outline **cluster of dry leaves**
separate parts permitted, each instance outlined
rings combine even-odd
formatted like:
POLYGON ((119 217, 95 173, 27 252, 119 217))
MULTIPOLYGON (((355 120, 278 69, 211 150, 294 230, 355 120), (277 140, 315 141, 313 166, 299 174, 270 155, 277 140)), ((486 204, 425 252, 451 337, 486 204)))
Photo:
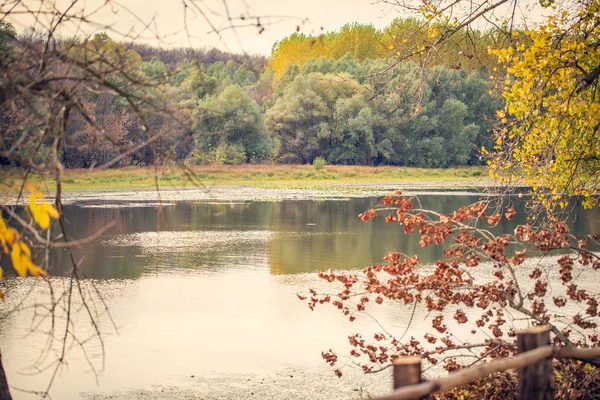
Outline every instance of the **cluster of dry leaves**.
MULTIPOLYGON (((337 308, 352 321, 370 305, 393 301, 425 310, 432 329, 421 337, 412 336, 408 339, 390 332, 375 333, 371 341, 357 333, 349 336, 351 350, 348 358, 366 372, 377 372, 387 368, 396 357, 419 354, 429 365, 439 365, 449 372, 486 360, 513 355, 516 351, 515 332, 526 326, 545 324, 551 327, 554 342, 569 346, 585 347, 598 345, 598 293, 586 287, 585 279, 600 268, 600 257, 586 248, 589 240, 597 241, 598 237, 580 238, 573 236, 564 222, 542 229, 527 225, 518 225, 512 234, 494 234, 492 228, 503 219, 512 220, 516 213, 515 208, 497 206, 481 201, 447 215, 414 207, 415 198, 404 197, 398 190, 394 195, 385 197, 380 205, 359 215, 365 223, 385 213, 385 222, 399 225, 405 234, 419 234, 421 246, 444 245, 444 256, 432 266, 420 263, 419 258, 391 251, 384 257, 385 263, 371 266, 358 273, 332 270, 318 274, 323 279, 341 288, 336 293, 320 293, 311 288, 306 295, 298 295, 312 310, 319 304, 328 303, 337 308), (465 331, 472 335, 483 340, 464 340, 465 331)), ((600 392, 593 389, 600 376, 595 367, 575 361, 557 361, 556 376, 558 398, 580 398, 600 392)), ((506 372, 464 388, 438 395, 444 398, 483 396, 487 398, 514 398, 518 392, 515 372, 506 372)), ((340 356, 330 349, 321 355, 329 365, 336 366, 340 356)), ((334 372, 340 377, 343 372, 338 368, 334 372)), ((405 331, 411 333, 409 325, 405 331)))

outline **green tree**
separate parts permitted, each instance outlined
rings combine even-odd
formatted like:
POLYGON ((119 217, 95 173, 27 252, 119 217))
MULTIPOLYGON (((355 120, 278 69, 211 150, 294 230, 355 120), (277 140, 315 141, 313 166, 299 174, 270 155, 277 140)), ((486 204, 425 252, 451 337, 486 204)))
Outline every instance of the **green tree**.
POLYGON ((447 155, 442 166, 455 165, 463 165, 467 163, 470 157, 472 145, 479 131, 479 126, 473 124, 465 125, 465 120, 467 116, 468 110, 467 106, 459 100, 455 99, 447 99, 444 103, 440 111, 438 122, 438 130, 440 135, 444 140, 444 145, 447 155))
POLYGON ((314 90, 316 75, 305 76, 299 74, 291 84, 284 89, 283 93, 266 112, 266 126, 275 143, 274 147, 276 159, 285 163, 304 163, 311 162, 318 154, 319 148, 318 137, 320 132, 326 126, 330 113, 327 104, 321 96, 314 90))
POLYGON ((349 98, 362 90, 359 84, 353 79, 347 75, 325 75, 318 73, 311 73, 307 75, 298 73, 292 82, 281 88, 281 96, 276 99, 272 107, 268 108, 266 114, 266 125, 275 142, 275 155, 279 161, 293 163, 311 163, 315 157, 329 154, 332 144, 330 137, 333 128, 335 105, 340 99, 349 98))
POLYGON ((170 72, 167 66, 154 55, 151 60, 147 62, 142 62, 142 70, 148 78, 159 79, 161 80, 166 78, 170 72))
POLYGON ((217 96, 211 96, 201 101, 193 111, 192 116, 194 123, 197 150, 203 159, 226 163, 256 162, 270 158, 272 144, 264 126, 263 117, 259 107, 238 85, 231 85, 217 96))
POLYGON ((195 95, 196 99, 203 99, 207 96, 214 94, 216 92, 218 84, 218 78, 206 74, 201 67, 195 65, 194 67, 190 68, 191 70, 188 77, 185 79, 183 83, 188 90, 195 95))
POLYGON ((336 102, 333 117, 334 120, 330 138, 331 149, 328 158, 328 162, 336 164, 359 164, 364 165, 371 164, 376 154, 372 125, 372 113, 363 95, 358 94, 350 98, 341 98, 336 102))
POLYGON ((0 53, 3 54, 3 59, 14 49, 13 44, 16 37, 16 32, 13 26, 10 22, 2 20, 4 21, 0 21, 0 53))

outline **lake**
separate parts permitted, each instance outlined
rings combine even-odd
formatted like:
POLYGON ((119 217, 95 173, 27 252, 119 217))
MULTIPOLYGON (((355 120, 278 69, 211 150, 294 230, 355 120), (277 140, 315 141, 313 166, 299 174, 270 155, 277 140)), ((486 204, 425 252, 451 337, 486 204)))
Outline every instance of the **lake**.
MULTIPOLYGON (((420 248, 417 236, 405 236, 397 225, 386 224, 382 218, 363 224, 356 215, 377 204, 376 198, 318 200, 169 202, 159 207, 155 201, 88 201, 65 206, 64 213, 70 234, 79 238, 88 236, 110 223, 115 224, 98 239, 72 252, 81 272, 81 286, 70 286, 70 253, 64 249, 49 253, 51 285, 41 280, 7 278, 2 282, 7 299, 1 307, 0 338, 2 357, 10 384, 19 389, 45 390, 63 350, 64 326, 67 314, 76 337, 67 334, 66 363, 54 379, 50 393, 53 399, 98 398, 235 398, 241 396, 263 398, 355 398, 389 391, 389 372, 366 376, 348 366, 348 376, 338 380, 321 359, 321 352, 331 348, 345 353, 348 334, 355 332, 373 333, 379 329, 373 317, 390 331, 405 329, 411 307, 388 303, 352 323, 331 307, 322 307, 313 312, 295 296, 311 287, 328 288, 314 273, 326 269, 357 270, 381 261, 389 249, 417 255, 426 262, 442 257, 442 247, 420 248), (54 326, 48 315, 49 295, 56 298, 54 326), (89 318, 91 312, 104 339, 98 342, 89 318), (73 293, 72 308, 67 308, 66 293, 73 293), (83 293, 87 301, 83 303, 78 293, 83 293)), ((450 193, 420 194, 421 207, 447 213, 481 198, 477 193, 450 193)), ((578 210, 570 223, 573 232, 600 232, 600 213, 578 210)), ((516 223, 525 223, 523 205, 515 221, 503 222, 495 231, 511 232, 516 223)), ((426 325, 417 317, 409 332, 415 336, 428 330, 426 325)), ((14 399, 38 398, 35 394, 13 390, 14 399)))

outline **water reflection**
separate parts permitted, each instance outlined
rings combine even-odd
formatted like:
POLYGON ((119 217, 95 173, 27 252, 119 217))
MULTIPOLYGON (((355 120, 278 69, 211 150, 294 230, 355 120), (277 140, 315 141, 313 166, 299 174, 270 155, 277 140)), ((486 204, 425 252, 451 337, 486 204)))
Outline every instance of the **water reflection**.
MULTIPOLYGON (((112 221, 115 225, 98 241, 75 250, 76 259, 80 260, 85 275, 94 278, 135 278, 158 269, 213 269, 255 265, 266 258, 271 273, 276 275, 312 272, 327 269, 359 269, 381 261, 381 257, 391 249, 410 255, 417 254, 425 263, 442 257, 442 248, 434 245, 422 250, 415 235, 405 235, 397 225, 386 224, 381 217, 369 223, 362 223, 356 215, 378 203, 375 198, 342 201, 296 201, 237 203, 217 203, 211 202, 166 204, 159 208, 154 205, 149 206, 77 205, 65 207, 65 216, 69 223, 69 231, 75 238, 91 235, 112 221)), ((446 213, 476 201, 480 198, 474 195, 450 196, 421 195, 420 200, 422 207, 446 213)), ((598 212, 580 210, 569 220, 573 233, 599 233, 600 219, 598 212)), ((55 275, 67 275, 70 269, 67 250, 52 252, 50 272, 55 275)), ((511 232, 516 224, 526 223, 525 207, 520 203, 517 217, 512 221, 503 220, 494 230, 498 232, 511 232)))
MULTIPOLYGON (((378 203, 376 199, 355 199, 345 201, 302 201, 223 203, 208 202, 167 204, 160 208, 153 204, 84 204, 67 206, 64 211, 70 235, 81 238, 90 235, 114 220, 114 225, 102 238, 75 250, 75 257, 88 278, 82 282, 86 294, 100 293, 120 331, 115 336, 105 313, 100 319, 107 356, 105 361, 100 358, 98 342, 92 340, 86 344, 86 357, 75 344, 70 350, 68 368, 62 370, 52 389, 53 398, 62 399, 80 398, 81 393, 107 393, 121 399, 124 391, 156 385, 174 386, 201 392, 203 397, 218 398, 213 386, 202 387, 190 376, 213 377, 225 385, 245 389, 249 381, 275 374, 298 375, 297 370, 309 375, 295 387, 331 387, 332 374, 320 357, 321 351, 333 348, 344 354, 348 351, 347 334, 360 331, 367 337, 381 328, 370 317, 361 316, 352 324, 335 309, 328 306, 312 313, 295 295, 311 287, 324 291, 332 288, 309 272, 326 269, 360 269, 377 262, 390 249, 418 255, 425 261, 441 257, 441 249, 434 246, 421 250, 417 237, 405 236, 397 225, 388 225, 380 218, 368 223, 361 222, 356 215, 378 203), (85 357, 97 365, 107 364, 97 384, 85 357)), ((53 354, 60 354, 60 340, 48 341, 49 319, 34 333, 35 308, 30 306, 49 304, 48 282, 31 279, 6 279, 2 281, 7 297, 4 312, 29 295, 20 312, 0 318, 0 340, 4 365, 11 383, 20 388, 45 389, 51 370, 31 376, 22 374, 39 366, 38 355, 49 343, 53 354)), ((402 335, 411 320, 409 336, 422 337, 428 329, 426 308, 386 302, 374 310, 373 316, 389 331, 402 335)), ((69 259, 66 249, 51 253, 51 281, 56 293, 66 293, 70 280, 59 276, 69 274, 69 259)), ((477 196, 422 196, 422 207, 447 213, 478 200, 477 196)), ((570 223, 574 232, 599 233, 600 214, 586 211, 570 223)), ((95 338, 85 310, 76 301, 74 320, 79 338, 95 338)), ((511 231, 516 223, 525 223, 522 205, 517 220, 502 223, 496 231, 511 231)), ((328 398, 343 392, 337 387, 310 398, 328 398)), ((373 379, 363 376, 339 383, 342 389, 350 388, 360 379, 373 379)), ((64 309, 58 308, 56 320, 64 323, 64 309)), ((387 390, 389 381, 385 375, 378 387, 387 390)), ((37 398, 17 392, 15 399, 37 398)))

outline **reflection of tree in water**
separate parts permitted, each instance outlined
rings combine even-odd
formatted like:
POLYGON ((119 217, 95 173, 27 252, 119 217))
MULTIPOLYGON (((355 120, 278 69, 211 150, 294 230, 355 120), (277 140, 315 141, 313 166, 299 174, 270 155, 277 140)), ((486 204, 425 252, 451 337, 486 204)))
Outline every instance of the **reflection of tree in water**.
MULTIPOLYGON (((376 203, 376 199, 354 199, 345 201, 325 200, 240 203, 190 202, 167 204, 158 213, 156 206, 136 207, 66 207, 64 212, 74 235, 88 235, 111 222, 115 224, 104 239, 94 244, 76 249, 76 256, 85 257, 81 267, 87 277, 105 279, 115 278, 130 279, 155 271, 167 272, 175 268, 200 269, 210 271, 247 266, 259 267, 268 263, 271 273, 275 275, 305 273, 329 269, 360 269, 379 262, 391 249, 410 255, 418 255, 425 263, 442 258, 442 250, 437 245, 422 249, 415 235, 405 235, 394 225, 387 224, 381 217, 366 225, 356 216, 376 203), (116 244, 113 239, 129 235, 154 234, 158 229, 165 234, 155 236, 163 246, 151 250, 134 241, 116 244), (208 246, 204 235, 216 240, 208 246), (197 232, 197 236, 187 237, 190 232, 197 232), (248 235, 258 236, 248 241, 248 235)), ((419 196, 422 207, 447 212, 477 201, 479 196, 449 195, 419 196)), ((598 219, 582 212, 570 225, 573 232, 599 232, 598 219)), ((58 249, 52 252, 52 275, 68 275, 69 262, 66 251, 58 249)), ((527 223, 523 199, 517 205, 517 217, 512 221, 503 221, 493 230, 499 232, 511 232, 516 224, 527 223)))
MULTIPOLYGON (((293 224, 286 229, 295 231, 293 234, 275 236, 269 243, 269 253, 272 274, 290 274, 311 272, 328 269, 361 269, 368 265, 379 262, 384 254, 391 249, 409 253, 422 253, 418 241, 411 237, 404 237, 383 221, 380 223, 364 224, 356 216, 374 203, 374 199, 358 199, 344 202, 334 201, 289 203, 281 205, 282 215, 294 215, 293 224)), ((442 252, 432 248, 433 253, 442 252)), ((427 254, 426 259, 433 256, 427 254)))
MULTIPOLYGON (((206 231, 207 236, 234 231, 263 230, 268 224, 269 208, 260 203, 249 212, 249 204, 215 203, 179 203, 163 205, 158 213, 156 206, 132 207, 113 205, 87 207, 65 206, 65 216, 69 221, 72 234, 87 233, 114 221, 114 225, 102 239, 92 245, 81 247, 75 250, 77 260, 86 255, 81 267, 86 277, 105 279, 117 278, 134 279, 139 277, 145 272, 161 270, 172 267, 181 268, 225 268, 233 255, 236 263, 248 263, 265 254, 259 242, 242 240, 235 243, 227 240, 219 246, 214 244, 204 249, 200 235, 197 248, 187 246, 185 250, 174 253, 168 250, 178 243, 166 233, 173 232, 201 232, 206 231), (164 248, 158 247, 151 253, 135 242, 115 244, 113 239, 133 234, 154 233, 158 230, 166 235, 157 235, 156 241, 166 244, 164 248)), ((69 275, 69 254, 59 249, 52 252, 53 275, 69 275)))
MULTIPOLYGON (((83 277, 95 279, 125 279, 138 278, 141 274, 145 266, 145 260, 139 257, 139 251, 134 247, 114 247, 104 246, 100 243, 97 243, 92 246, 84 246, 73 250, 76 260, 82 260, 80 267, 83 277)), ((56 249, 51 252, 49 272, 54 276, 68 276, 70 272, 70 256, 67 251, 60 249, 56 249)))
MULTIPOLYGON (((391 249, 409 253, 422 252, 417 240, 408 237, 404 238, 395 230, 384 222, 371 224, 363 224, 356 215, 375 204, 376 199, 355 199, 348 201, 284 202, 273 206, 280 209, 279 213, 287 224, 284 229, 292 230, 297 234, 276 236, 269 244, 269 252, 272 274, 288 274, 312 272, 327 269, 360 269, 380 261, 382 256, 391 249)), ((432 252, 440 252, 433 248, 432 252)))
MULTIPOLYGON (((274 203, 275 214, 282 217, 273 219, 280 222, 285 219, 285 226, 279 226, 280 230, 292 230, 295 234, 283 235, 274 235, 268 246, 272 274, 288 274, 303 273, 333 269, 359 269, 382 262, 382 258, 390 249, 410 255, 418 255, 423 262, 433 262, 442 258, 442 248, 438 246, 430 246, 424 249, 420 245, 417 235, 405 235, 396 226, 385 223, 384 218, 379 218, 367 224, 362 223, 356 216, 375 204, 375 199, 355 199, 350 201, 294 202, 274 203)), ((419 199, 423 208, 448 213, 456 209, 473 203, 479 200, 479 196, 438 195, 434 196, 422 195, 419 199)), ((569 224, 573 232, 596 232, 600 229, 597 216, 586 217, 580 209, 581 216, 569 224), (595 225, 594 229, 590 229, 590 225, 595 225)), ((522 200, 517 202, 518 208, 517 217, 511 221, 502 221, 500 225, 492 230, 499 232, 511 232, 517 224, 526 224, 525 202, 522 200)))

